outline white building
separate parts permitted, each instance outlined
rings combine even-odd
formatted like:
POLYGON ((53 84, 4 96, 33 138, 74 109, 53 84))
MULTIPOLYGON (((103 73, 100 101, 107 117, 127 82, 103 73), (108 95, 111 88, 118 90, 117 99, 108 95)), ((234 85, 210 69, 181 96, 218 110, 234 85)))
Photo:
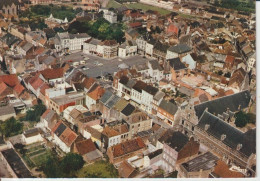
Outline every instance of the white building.
POLYGON ((247 63, 247 70, 248 72, 254 68, 254 65, 256 61, 256 54, 254 53, 253 55, 248 58, 247 63))
POLYGON ((83 50, 83 46, 84 42, 90 39, 91 37, 85 33, 75 34, 69 34, 68 32, 65 32, 61 33, 57 33, 57 34, 54 38, 55 49, 59 52, 60 51, 68 51, 79 50, 83 50))
POLYGON ((137 53, 137 44, 133 41, 127 41, 125 42, 119 46, 118 55, 119 57, 124 58, 138 54, 137 53))
POLYGON ((142 102, 141 109, 144 109, 142 110, 149 112, 147 113, 151 113, 153 106, 152 102, 154 97, 158 91, 158 89, 152 86, 149 85, 147 86, 142 90, 142 94, 141 98, 142 102))
POLYGON ((144 37, 141 36, 137 38, 136 41, 138 52, 138 53, 143 55, 144 53, 145 55, 146 45, 147 41, 146 40, 144 37))
POLYGON ((22 142, 27 145, 38 142, 40 142, 44 141, 43 137, 41 135, 41 130, 37 128, 36 128, 29 130, 25 131, 22 135, 22 142))
POLYGON ((182 62, 186 64, 188 64, 188 68, 192 70, 194 70, 196 67, 196 61, 194 60, 193 59, 190 54, 188 54, 182 58, 182 62))
POLYGON ((83 43, 83 53, 88 54, 97 54, 98 50, 97 52, 97 47, 99 43, 100 45, 101 41, 97 39, 92 38, 83 43))
POLYGON ((151 60, 149 61, 148 62, 148 66, 149 68, 148 73, 152 78, 151 80, 153 83, 158 82, 163 78, 163 70, 164 72, 163 68, 162 68, 157 60, 151 60))
POLYGON ((104 20, 105 19, 111 23, 111 24, 116 23, 117 23, 117 14, 113 12, 108 10, 109 9, 100 9, 99 12, 102 11, 103 11, 104 15, 103 13, 104 20))

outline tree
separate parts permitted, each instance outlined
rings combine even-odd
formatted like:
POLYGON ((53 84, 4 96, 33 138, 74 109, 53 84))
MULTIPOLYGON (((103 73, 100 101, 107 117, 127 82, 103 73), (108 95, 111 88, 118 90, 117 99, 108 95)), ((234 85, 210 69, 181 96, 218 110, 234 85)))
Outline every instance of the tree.
POLYGON ((45 175, 49 178, 58 178, 63 177, 63 174, 61 170, 59 165, 60 165, 59 161, 57 160, 58 159, 52 156, 49 156, 47 160, 43 165, 42 168, 43 166, 43 171, 45 175))
POLYGON ((45 105, 41 104, 37 104, 39 105, 32 106, 34 107, 26 112, 26 116, 25 119, 32 122, 39 122, 40 120, 41 115, 46 111, 46 109, 45 105))
POLYGON ((248 122, 248 118, 247 114, 242 111, 239 111, 239 112, 235 114, 235 119, 236 117, 235 124, 236 126, 241 128, 245 126, 246 126, 246 125, 248 122))
POLYGON ((23 127, 23 123, 22 123, 14 118, 15 117, 11 117, 11 118, 5 121, 0 123, 0 126, 2 134, 7 137, 13 136, 18 134, 22 133, 23 127))
POLYGON ((62 160, 60 164, 61 169, 64 174, 71 174, 71 172, 76 171, 82 168, 84 164, 84 161, 82 156, 78 154, 74 153, 68 153, 62 160))

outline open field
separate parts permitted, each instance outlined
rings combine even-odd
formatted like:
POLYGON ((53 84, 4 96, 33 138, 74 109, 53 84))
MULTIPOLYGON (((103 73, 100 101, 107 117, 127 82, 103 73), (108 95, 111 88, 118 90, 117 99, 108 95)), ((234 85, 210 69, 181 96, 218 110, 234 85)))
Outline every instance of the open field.
POLYGON ((123 6, 125 6, 129 8, 136 9, 142 9, 143 11, 152 10, 157 11, 162 15, 166 15, 170 13, 171 13, 171 11, 161 8, 149 5, 148 5, 141 3, 124 4, 117 3, 115 0, 110 0, 107 6, 107 8, 117 8, 123 6))

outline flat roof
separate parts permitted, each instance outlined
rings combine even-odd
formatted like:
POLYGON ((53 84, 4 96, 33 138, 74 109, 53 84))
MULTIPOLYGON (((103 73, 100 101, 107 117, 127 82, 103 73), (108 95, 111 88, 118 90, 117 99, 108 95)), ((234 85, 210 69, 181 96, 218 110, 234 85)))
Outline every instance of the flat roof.
POLYGON ((17 176, 19 178, 32 178, 32 176, 30 172, 22 161, 21 159, 15 151, 11 148, 12 149, 8 149, 1 152, 17 176))

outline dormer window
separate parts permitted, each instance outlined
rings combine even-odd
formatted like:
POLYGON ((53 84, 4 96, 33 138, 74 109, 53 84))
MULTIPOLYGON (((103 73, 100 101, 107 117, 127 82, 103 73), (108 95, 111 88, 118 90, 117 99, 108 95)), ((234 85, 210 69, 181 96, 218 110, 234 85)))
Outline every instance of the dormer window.
POLYGON ((205 127, 205 131, 207 131, 209 129, 210 125, 208 124, 206 124, 205 127))
POLYGON ((224 135, 223 133, 221 136, 221 141, 225 141, 224 140, 226 137, 225 133, 224 135))
POLYGON ((242 147, 242 144, 238 144, 237 147, 238 152, 242 147))

